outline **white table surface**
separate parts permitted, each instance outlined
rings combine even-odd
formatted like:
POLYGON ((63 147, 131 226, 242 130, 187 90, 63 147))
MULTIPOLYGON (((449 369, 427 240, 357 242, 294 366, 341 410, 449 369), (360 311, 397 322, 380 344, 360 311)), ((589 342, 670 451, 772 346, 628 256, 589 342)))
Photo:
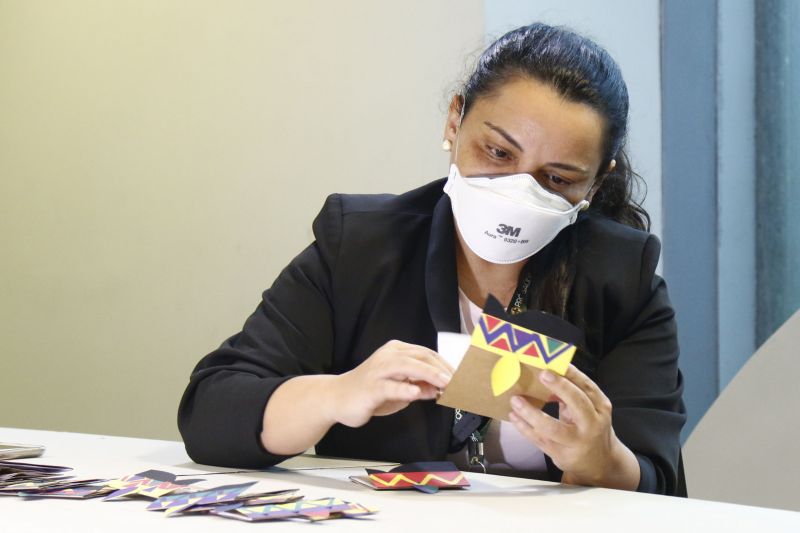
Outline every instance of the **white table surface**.
MULTIPOLYGON (((468 473, 471 488, 428 494, 412 491, 377 492, 353 483, 347 477, 364 474, 363 463, 300 457, 287 466, 326 466, 311 470, 263 471, 205 476, 207 487, 256 480, 260 482, 250 490, 297 488, 308 498, 336 497, 381 509, 376 515, 361 519, 338 519, 318 523, 292 522, 249 523, 209 516, 180 516, 168 518, 162 513, 145 511, 146 501, 136 500, 112 502, 50 499, 26 500, 13 496, 0 496, 0 533, 16 533, 48 531, 113 532, 169 531, 174 532, 235 531, 327 531, 428 533, 532 531, 554 533, 577 531, 593 533, 629 531, 682 533, 695 532, 800 532, 800 513, 762 508, 593 488, 574 487, 541 481, 468 473)), ((42 457, 25 461, 74 467, 76 477, 115 478, 153 468, 200 478, 205 474, 232 470, 195 464, 189 460, 180 442, 18 429, 0 428, 0 441, 44 445, 48 448, 42 457)))

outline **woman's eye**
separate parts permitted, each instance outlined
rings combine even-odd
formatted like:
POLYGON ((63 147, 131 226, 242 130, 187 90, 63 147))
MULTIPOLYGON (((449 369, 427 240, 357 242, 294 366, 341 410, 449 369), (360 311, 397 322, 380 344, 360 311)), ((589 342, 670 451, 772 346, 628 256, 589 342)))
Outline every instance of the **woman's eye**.
POLYGON ((555 175, 548 175, 548 180, 553 184, 559 186, 563 186, 568 184, 569 182, 565 180, 559 176, 555 175))
POLYGON ((488 146, 487 149, 489 153, 492 157, 496 159, 503 160, 508 159, 510 154, 504 150, 496 147, 488 146))

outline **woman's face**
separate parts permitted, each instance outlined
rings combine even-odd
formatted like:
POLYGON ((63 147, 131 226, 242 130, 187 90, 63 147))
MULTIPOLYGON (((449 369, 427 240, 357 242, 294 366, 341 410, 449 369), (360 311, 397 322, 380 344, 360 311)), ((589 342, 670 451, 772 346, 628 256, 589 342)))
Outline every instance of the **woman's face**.
POLYGON ((453 144, 451 163, 455 163, 463 176, 487 176, 526 173, 531 175, 545 188, 564 197, 574 205, 585 198, 590 200, 600 183, 596 177, 613 169, 614 162, 601 173, 604 118, 588 105, 567 101, 547 85, 532 79, 516 79, 505 84, 497 91, 472 103, 468 113, 460 124, 461 101, 455 96, 449 110, 445 136, 453 144))

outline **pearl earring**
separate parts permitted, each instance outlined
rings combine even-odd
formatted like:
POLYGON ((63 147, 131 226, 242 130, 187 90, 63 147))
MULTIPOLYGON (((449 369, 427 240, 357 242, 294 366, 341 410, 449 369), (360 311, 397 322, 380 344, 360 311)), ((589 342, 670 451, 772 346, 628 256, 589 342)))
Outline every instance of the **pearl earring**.
POLYGON ((444 139, 442 143, 442 149, 447 152, 450 152, 452 148, 452 144, 450 140, 446 139, 444 139))

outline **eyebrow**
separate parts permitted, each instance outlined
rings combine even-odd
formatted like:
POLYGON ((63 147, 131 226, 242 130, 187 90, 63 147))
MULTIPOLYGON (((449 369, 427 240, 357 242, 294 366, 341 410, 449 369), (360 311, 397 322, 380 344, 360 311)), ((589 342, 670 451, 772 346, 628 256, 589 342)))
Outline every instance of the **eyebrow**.
POLYGON ((510 134, 500 127, 493 124, 485 120, 484 124, 488 127, 502 136, 511 144, 517 148, 520 152, 524 152, 524 150, 520 144, 510 134))
MULTIPOLYGON (((488 127, 502 136, 511 144, 524 153, 523 147, 506 131, 502 128, 490 122, 486 121, 483 123, 488 127)), ((583 174, 587 174, 589 173, 587 169, 566 163, 552 162, 547 164, 548 166, 568 171, 577 172, 583 174)))
POLYGON ((589 173, 587 169, 568 164, 556 162, 552 162, 547 164, 548 166, 564 170, 576 172, 583 174, 587 174, 589 173))

